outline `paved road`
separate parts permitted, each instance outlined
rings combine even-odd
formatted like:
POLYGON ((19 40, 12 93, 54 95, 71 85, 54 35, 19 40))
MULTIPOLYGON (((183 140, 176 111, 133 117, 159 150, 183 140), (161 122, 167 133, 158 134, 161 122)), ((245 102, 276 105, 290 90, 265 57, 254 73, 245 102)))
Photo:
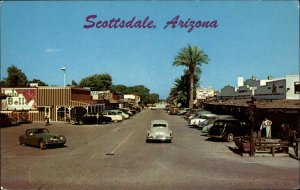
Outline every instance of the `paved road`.
POLYGON ((213 141, 204 136, 197 130, 186 125, 186 121, 178 116, 169 116, 162 110, 145 110, 133 118, 119 123, 96 126, 79 126, 59 124, 53 124, 47 128, 52 132, 65 135, 67 139, 66 147, 49 149, 43 151, 36 148, 18 145, 18 137, 28 128, 43 124, 36 123, 10 128, 1 128, 1 186, 5 189, 137 189, 262 189, 299 189, 299 161, 288 157, 242 157, 231 150, 235 143, 219 142, 213 141), (174 134, 174 143, 145 143, 147 128, 152 119, 163 119, 168 120, 174 134))

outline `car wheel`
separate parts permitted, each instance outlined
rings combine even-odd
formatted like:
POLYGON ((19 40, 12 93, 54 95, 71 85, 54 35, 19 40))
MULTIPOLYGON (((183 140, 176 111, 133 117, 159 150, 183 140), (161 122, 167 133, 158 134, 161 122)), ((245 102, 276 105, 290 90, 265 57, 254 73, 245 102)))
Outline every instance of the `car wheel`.
POLYGON ((234 135, 232 133, 228 133, 226 139, 228 142, 232 142, 234 139, 234 135))
POLYGON ((39 144, 41 150, 42 148, 42 150, 46 149, 46 145, 42 139, 39 144))

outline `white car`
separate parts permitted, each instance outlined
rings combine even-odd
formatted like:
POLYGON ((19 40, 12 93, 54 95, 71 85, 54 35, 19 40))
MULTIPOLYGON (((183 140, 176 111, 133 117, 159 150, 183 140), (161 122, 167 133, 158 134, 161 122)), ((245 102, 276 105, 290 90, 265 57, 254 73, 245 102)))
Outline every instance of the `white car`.
POLYGON ((111 118, 113 122, 118 122, 123 120, 123 117, 122 116, 117 114, 117 113, 109 111, 104 111, 103 114, 103 116, 106 116, 111 118))
POLYGON ((169 142, 171 143, 173 138, 172 133, 172 132, 167 121, 165 120, 152 120, 149 128, 147 133, 147 137, 146 142, 155 141, 164 141, 169 142))
POLYGON ((124 113, 123 111, 119 110, 109 110, 112 112, 116 113, 117 115, 121 115, 123 118, 124 120, 124 118, 127 119, 129 118, 129 115, 124 113))
POLYGON ((198 117, 200 118, 195 118, 190 120, 189 125, 195 126, 199 126, 199 124, 212 117, 216 117, 218 115, 209 113, 205 113, 203 114, 202 114, 198 117))

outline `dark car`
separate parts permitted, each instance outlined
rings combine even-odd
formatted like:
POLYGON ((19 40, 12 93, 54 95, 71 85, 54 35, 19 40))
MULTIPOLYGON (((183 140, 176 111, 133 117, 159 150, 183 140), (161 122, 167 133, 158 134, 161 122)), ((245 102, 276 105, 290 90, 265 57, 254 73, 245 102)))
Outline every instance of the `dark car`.
POLYGON ((6 127, 16 125, 17 123, 16 119, 7 115, 7 114, 0 113, 0 127, 6 127))
POLYGON ((235 137, 248 136, 250 136, 251 132, 251 129, 249 125, 237 119, 233 118, 225 118, 223 119, 217 119, 212 126, 209 131, 209 137, 216 138, 220 138, 225 139, 229 142, 231 142, 233 141, 235 137))
POLYGON ((81 124, 79 125, 90 124, 94 124, 111 123, 112 121, 113 120, 109 117, 104 116, 101 114, 87 114, 83 116, 75 116, 74 121, 75 124, 81 124))
POLYGON ((61 135, 51 134, 47 128, 30 128, 32 129, 27 129, 24 135, 21 135, 19 138, 19 143, 22 145, 26 145, 37 146, 41 149, 43 150, 47 148, 47 146, 56 145, 54 146, 59 146, 63 147, 66 142, 66 140, 65 136, 61 135))

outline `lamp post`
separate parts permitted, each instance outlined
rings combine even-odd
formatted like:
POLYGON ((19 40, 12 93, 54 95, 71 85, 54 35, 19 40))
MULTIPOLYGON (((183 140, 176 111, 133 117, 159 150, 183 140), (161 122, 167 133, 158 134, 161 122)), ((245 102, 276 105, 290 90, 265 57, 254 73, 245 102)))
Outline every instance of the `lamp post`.
POLYGON ((66 69, 67 68, 63 67, 61 69, 64 73, 64 84, 63 93, 63 97, 64 111, 64 121, 66 121, 66 111, 65 98, 65 94, 66 80, 65 82, 66 78, 66 69))

